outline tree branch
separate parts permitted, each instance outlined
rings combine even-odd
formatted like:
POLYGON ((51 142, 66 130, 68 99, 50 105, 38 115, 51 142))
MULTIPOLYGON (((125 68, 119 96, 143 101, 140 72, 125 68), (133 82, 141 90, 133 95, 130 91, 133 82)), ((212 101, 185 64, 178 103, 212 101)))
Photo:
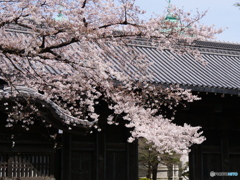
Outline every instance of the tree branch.
POLYGON ((74 36, 71 40, 58 44, 46 47, 47 48, 43 48, 42 51, 41 49, 39 53, 48 53, 46 52, 52 53, 52 51, 50 50, 56 49, 67 46, 75 42, 76 42, 80 41, 76 38, 74 36))
POLYGON ((85 8, 87 0, 84 0, 84 1, 81 8, 85 8))

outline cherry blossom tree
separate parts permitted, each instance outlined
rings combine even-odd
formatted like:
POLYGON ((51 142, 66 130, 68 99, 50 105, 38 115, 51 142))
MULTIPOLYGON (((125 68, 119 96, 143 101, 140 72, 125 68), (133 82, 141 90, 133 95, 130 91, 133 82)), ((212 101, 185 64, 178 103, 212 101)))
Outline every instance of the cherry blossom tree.
POLYGON ((154 149, 151 144, 148 144, 145 140, 145 139, 140 138, 138 141, 138 145, 139 145, 138 149, 139 155, 139 164, 143 167, 147 174, 146 175, 147 178, 151 178, 152 176, 152 180, 157 180, 158 169, 160 164, 164 165, 168 167, 171 167, 180 163, 180 159, 179 155, 175 154, 172 155, 159 153, 159 152, 154 149))
POLYGON ((27 130, 34 122, 33 114, 37 114, 38 110, 31 99, 37 98, 52 104, 63 120, 70 127, 85 123, 89 126, 101 130, 98 125, 99 115, 96 111, 96 107, 100 100, 107 102, 108 106, 112 113, 107 118, 108 124, 118 124, 116 117, 121 116, 127 127, 132 129, 129 143, 138 137, 143 137, 153 144, 159 152, 173 152, 180 153, 186 151, 193 143, 200 144, 204 139, 199 131, 200 127, 193 127, 189 125, 179 126, 173 122, 174 110, 181 102, 190 102, 200 99, 193 95, 190 90, 185 90, 175 86, 166 87, 154 84, 151 80, 151 73, 148 67, 151 66, 145 55, 133 50, 131 42, 136 39, 142 39, 159 50, 167 49, 179 53, 192 53, 196 59, 204 63, 199 53, 190 47, 195 40, 206 40, 221 32, 210 27, 199 25, 199 21, 206 13, 198 13, 192 15, 172 6, 168 10, 169 15, 176 17, 177 21, 166 20, 164 16, 154 16, 146 21, 138 17, 146 12, 135 5, 133 0, 32 0, 5 0, 0 2, 0 71, 1 79, 8 84, 1 92, 1 99, 25 97, 24 105, 18 101, 10 107, 7 100, 4 104, 8 112, 7 127, 21 121, 27 130), (162 111, 167 108, 173 111, 171 118, 162 111))

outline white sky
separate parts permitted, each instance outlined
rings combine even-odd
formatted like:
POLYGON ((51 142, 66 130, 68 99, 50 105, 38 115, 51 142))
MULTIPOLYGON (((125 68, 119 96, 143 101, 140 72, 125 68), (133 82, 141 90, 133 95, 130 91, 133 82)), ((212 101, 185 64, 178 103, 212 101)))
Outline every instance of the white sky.
MULTIPOLYGON (((200 12, 208 10, 207 14, 200 22, 205 25, 215 25, 216 28, 228 28, 224 32, 216 37, 216 41, 222 41, 229 42, 240 43, 240 8, 233 5, 240 1, 236 0, 171 0, 172 4, 180 8, 182 8, 186 11, 196 12, 197 8, 200 12)), ((167 0, 136 0, 136 4, 140 6, 143 9, 147 10, 146 18, 150 17, 153 12, 157 14, 163 14, 166 10, 167 4, 167 0)))

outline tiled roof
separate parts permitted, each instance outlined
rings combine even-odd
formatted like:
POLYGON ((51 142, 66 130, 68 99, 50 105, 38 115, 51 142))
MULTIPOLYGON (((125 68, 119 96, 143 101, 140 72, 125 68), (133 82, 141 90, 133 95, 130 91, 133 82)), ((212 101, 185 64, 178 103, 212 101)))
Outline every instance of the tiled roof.
MULTIPOLYGON (((204 66, 193 58, 192 56, 187 54, 183 55, 179 55, 175 53, 170 52, 169 50, 161 51, 151 46, 150 46, 148 42, 141 39, 137 39, 130 44, 137 52, 146 54, 147 58, 154 64, 150 68, 154 82, 164 84, 179 84, 180 86, 190 88, 197 91, 213 92, 217 93, 236 94, 240 95, 240 44, 235 44, 219 42, 201 41, 195 42, 194 48, 198 48, 201 52, 204 59, 208 64, 204 66)), ((45 67, 45 70, 50 72, 50 73, 59 71, 49 67, 45 67)), ((115 62, 117 67, 117 59, 112 61, 115 62)), ((20 31, 15 29, 14 31, 20 31)))
POLYGON ((154 64, 149 68, 151 69, 154 82, 158 83, 171 84, 179 84, 184 87, 188 87, 194 89, 192 90, 211 92, 232 94, 236 94, 240 95, 240 44, 233 44, 213 42, 202 42, 200 41, 195 43, 197 44, 194 46, 200 50, 204 59, 208 64, 204 66, 193 58, 191 55, 180 55, 171 52, 167 50, 163 51, 160 51, 155 48, 150 47, 145 44, 141 43, 139 45, 135 42, 133 46, 134 49, 139 52, 147 55, 147 58, 154 64))

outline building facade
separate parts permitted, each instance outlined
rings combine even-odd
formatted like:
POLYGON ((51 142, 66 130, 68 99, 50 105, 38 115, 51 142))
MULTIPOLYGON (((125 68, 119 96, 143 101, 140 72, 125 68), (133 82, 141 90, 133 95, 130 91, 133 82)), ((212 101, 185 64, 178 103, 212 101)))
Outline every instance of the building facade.
MULTIPOLYGON (((36 123, 27 132, 19 125, 7 128, 8 122, 5 103, 9 104, 9 109, 14 101, 25 101, 20 98, 16 99, 12 97, 5 98, 1 98, 0 109, 0 176, 1 180, 17 180, 120 180, 135 180, 138 178, 137 147, 137 143, 128 144, 129 131, 123 124, 115 127, 107 125, 106 121, 108 112, 104 101, 99 105, 101 132, 96 131, 91 134, 88 126, 90 122, 83 121, 79 126, 72 126, 64 125, 62 121, 62 116, 68 116, 52 102, 43 101, 40 93, 24 87, 17 90, 22 94, 29 97, 40 108, 40 116, 35 117, 36 123), (44 124, 41 120, 42 116, 44 119, 44 124)), ((192 48, 198 49, 201 53, 203 58, 209 65, 203 66, 191 55, 187 54, 180 55, 168 50, 160 51, 153 47, 150 47, 146 41, 142 40, 136 40, 129 44, 135 52, 143 53, 153 64, 149 69, 152 74, 152 81, 159 85, 168 86, 174 84, 179 84, 181 88, 191 89, 194 93, 199 94, 202 100, 189 104, 184 108, 179 108, 178 112, 174 121, 177 124, 189 123, 193 126, 201 126, 206 137, 206 141, 201 145, 193 146, 189 157, 190 171, 190 179, 193 180, 211 179, 214 172, 240 172, 240 142, 239 144, 240 132, 239 126, 240 117, 240 45, 214 42, 196 42, 192 48)), ((1 83, 1 95, 10 90, 1 83)), ((215 177, 215 179, 228 179, 228 177, 215 177)), ((231 179, 237 179, 240 177, 231 177, 231 179)))

